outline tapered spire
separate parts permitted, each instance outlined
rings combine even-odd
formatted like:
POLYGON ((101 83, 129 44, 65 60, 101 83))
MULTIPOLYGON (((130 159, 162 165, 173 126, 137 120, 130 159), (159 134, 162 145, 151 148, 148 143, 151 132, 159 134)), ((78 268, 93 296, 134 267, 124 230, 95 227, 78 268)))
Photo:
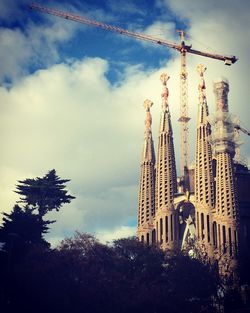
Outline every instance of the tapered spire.
POLYGON ((146 99, 143 104, 146 111, 145 126, 144 139, 144 143, 142 157, 142 163, 146 162, 147 161, 155 163, 155 156, 154 147, 153 143, 151 126, 152 124, 152 118, 150 110, 153 104, 152 100, 146 99))
POLYGON ((222 79, 214 82, 214 90, 216 97, 216 111, 214 132, 213 137, 214 149, 217 163, 216 164, 216 210, 217 214, 226 217, 236 217, 237 206, 235 186, 235 182, 233 166, 233 158, 235 153, 234 130, 234 126, 228 108, 228 101, 227 97, 229 90, 229 85, 227 81, 222 79))
POLYGON ((160 77, 162 84, 162 95, 161 93, 162 101, 162 108, 159 131, 158 143, 156 175, 156 218, 155 222, 157 236, 156 241, 161 245, 163 249, 173 249, 176 245, 177 239, 177 217, 174 210, 174 195, 177 189, 176 170, 172 128, 168 100, 169 92, 167 86, 167 81, 169 80, 169 76, 164 72, 160 77))
POLYGON ((160 77, 162 84, 162 92, 161 97, 162 99, 160 123, 158 141, 157 169, 157 205, 156 210, 161 209, 166 206, 169 207, 173 204, 173 200, 174 194, 177 190, 176 171, 175 156, 174 151, 173 134, 170 114, 168 101, 169 91, 167 87, 167 82, 170 77, 166 73, 162 73, 160 77))
MULTIPOLYGON (((216 199, 213 228, 214 240, 214 246, 216 247, 219 257, 228 255, 232 260, 237 256, 238 238, 238 207, 233 160, 235 152, 234 131, 234 127, 228 108, 228 100, 227 96, 229 91, 229 86, 228 81, 224 79, 221 79, 214 82, 214 90, 216 97, 216 109, 215 124, 213 134, 214 149, 216 160, 216 199)), ((231 272, 235 271, 236 262, 231 264, 231 272)), ((222 262, 221 265, 223 273, 226 270, 222 262)))
POLYGON ((138 236, 141 241, 145 241, 149 244, 152 243, 153 220, 155 213, 155 156, 154 147, 151 128, 152 123, 152 119, 150 109, 153 105, 152 101, 148 100, 144 100, 144 107, 146 111, 145 125, 144 140, 141 163, 141 168, 140 187, 139 196, 138 219, 138 236))
POLYGON ((197 71, 199 75, 199 82, 198 87, 199 97, 197 123, 196 136, 195 179, 195 192, 196 214, 196 234, 199 241, 206 246, 207 253, 211 255, 212 251, 209 247, 212 241, 211 228, 212 223, 211 220, 212 216, 211 215, 214 205, 214 180, 212 166, 212 151, 210 141, 211 131, 211 127, 208 121, 208 114, 209 116, 206 94, 206 87, 204 78, 204 74, 206 70, 205 66, 200 63, 197 67, 197 71))

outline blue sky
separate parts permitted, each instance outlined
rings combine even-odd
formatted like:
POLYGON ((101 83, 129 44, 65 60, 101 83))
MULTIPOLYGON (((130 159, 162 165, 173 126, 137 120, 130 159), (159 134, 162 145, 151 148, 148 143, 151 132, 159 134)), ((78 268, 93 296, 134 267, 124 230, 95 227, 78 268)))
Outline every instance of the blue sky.
MULTIPOLYGON (((102 241, 135 233, 139 175, 144 126, 144 115, 143 102, 147 97, 155 103, 152 109, 154 138, 156 147, 161 97, 161 86, 159 77, 162 72, 169 72, 170 105, 174 132, 177 165, 179 161, 180 132, 177 120, 179 113, 179 55, 174 51, 130 38, 34 11, 29 10, 29 1, 0 0, 0 56, 1 60, 0 75, 0 136, 2 151, 0 159, 0 199, 2 211, 10 211, 17 199, 13 191, 17 180, 44 175, 48 170, 55 168, 61 177, 71 179, 69 190, 77 199, 51 216, 56 222, 52 227, 49 239, 53 244, 76 230, 85 231, 96 234, 102 241)), ((208 103, 212 116, 214 109, 213 80, 221 76, 228 78, 230 84, 229 105, 231 111, 245 127, 249 128, 248 88, 249 80, 250 31, 249 4, 247 0, 235 1, 172 0, 132 1, 113 0, 101 1, 66 1, 37 1, 42 5, 70 12, 123 28, 172 41, 179 41, 176 29, 184 29, 188 35, 187 42, 197 49, 239 56, 239 61, 231 67, 226 67, 222 62, 189 55, 188 60, 189 82, 190 144, 191 153, 190 162, 194 159, 195 124, 198 98, 197 90, 198 78, 196 67, 199 62, 207 66, 206 78, 208 103)), ((250 153, 249 137, 242 135, 242 156, 248 162, 250 153)))
MULTIPOLYGON (((56 56, 48 58, 44 56, 45 50, 35 54, 35 58, 28 59, 25 70, 31 73, 41 68, 45 68, 55 62, 59 63, 69 59, 80 59, 85 56, 92 57, 100 57, 107 60, 113 64, 107 75, 112 84, 118 79, 117 72, 122 71, 127 64, 142 64, 146 69, 158 67, 174 52, 163 47, 155 47, 148 43, 142 42, 123 36, 116 35, 96 28, 75 23, 71 21, 64 21, 59 18, 51 16, 29 9, 29 1, 23 1, 17 5, 17 1, 9 6, 6 0, 7 13, 3 18, 1 23, 3 27, 13 30, 20 30, 27 39, 34 36, 31 32, 46 27, 58 27, 63 34, 59 36, 54 35, 54 38, 46 37, 46 32, 43 34, 39 33, 39 39, 45 43, 44 50, 51 48, 50 44, 55 44, 54 48, 57 52, 56 56), (11 7, 14 9, 11 13, 11 7)), ((174 29, 187 29, 187 23, 180 19, 168 8, 163 9, 160 5, 156 5, 154 1, 130 1, 62 1, 58 2, 50 1, 40 1, 38 3, 51 8, 56 8, 67 12, 71 12, 134 31, 143 31, 152 25, 157 18, 158 24, 153 31, 155 36, 163 38, 170 34, 171 38, 178 40, 178 35, 174 29), (167 31, 161 23, 168 23, 167 31)), ((5 81, 9 82, 12 80, 11 73, 6 73, 5 81)), ((31 49, 37 50, 36 43, 31 43, 31 49)))

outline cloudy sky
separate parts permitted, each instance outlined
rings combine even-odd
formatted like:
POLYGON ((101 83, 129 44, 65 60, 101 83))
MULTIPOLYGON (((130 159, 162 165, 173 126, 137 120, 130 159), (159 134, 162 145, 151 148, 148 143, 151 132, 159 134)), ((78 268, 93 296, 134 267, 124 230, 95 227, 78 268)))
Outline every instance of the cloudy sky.
MULTIPOLYGON (((54 167, 60 177, 72 179, 67 188, 76 198, 73 202, 52 215, 57 221, 52 227, 48 239, 54 244, 77 230, 89 232, 96 235, 103 241, 135 234, 140 163, 144 128, 144 115, 143 102, 147 97, 155 103, 152 109, 154 137, 156 143, 160 111, 161 95, 160 73, 165 72, 169 74, 170 107, 174 131, 176 158, 179 167, 180 130, 177 120, 179 115, 179 72, 180 62, 178 53, 155 45, 30 10, 26 0, 0 0, 0 139, 1 143, 0 166, 0 197, 1 211, 9 212, 17 199, 14 191, 17 180, 42 176, 54 167)), ((225 76, 230 82, 229 104, 231 112, 237 116, 244 127, 250 128, 249 105, 250 5, 248 0, 147 0, 85 0, 37 1, 42 5, 70 12, 127 29, 178 42, 177 29, 184 29, 188 35, 186 41, 196 49, 238 56, 239 61, 229 68, 220 61, 212 60, 193 55, 188 55, 190 132, 191 163, 193 158, 197 104, 197 64, 202 63, 207 67, 206 78, 208 103, 211 115, 214 111, 213 79, 225 76)), ((243 135, 242 157, 250 160, 250 138, 243 135)))

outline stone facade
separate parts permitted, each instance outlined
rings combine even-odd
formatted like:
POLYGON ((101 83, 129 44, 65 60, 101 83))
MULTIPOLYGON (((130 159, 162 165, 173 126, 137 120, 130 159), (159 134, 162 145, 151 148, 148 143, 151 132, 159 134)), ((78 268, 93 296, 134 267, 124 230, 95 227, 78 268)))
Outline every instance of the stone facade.
POLYGON ((198 113, 196 127, 196 138, 195 167, 188 167, 187 172, 189 176, 188 183, 184 188, 177 186, 178 179, 176 173, 173 133, 169 107, 167 82, 169 78, 167 74, 162 74, 160 78, 162 83, 162 102, 156 163, 151 128, 151 120, 150 108, 152 104, 148 99, 145 104, 147 117, 141 169, 138 218, 138 238, 150 244, 157 244, 164 250, 182 249, 190 239, 203 249, 208 258, 217 260, 219 265, 223 268, 226 259, 230 261, 231 270, 236 268, 240 248, 249 249, 250 222, 250 194, 245 191, 243 200, 239 201, 238 196, 240 189, 245 190, 242 186, 246 180, 250 183, 250 173, 247 167, 242 168, 234 163, 235 141, 234 123, 228 109, 228 99, 229 85, 226 79, 221 79, 214 82, 214 89, 216 100, 215 118, 211 127, 205 91, 206 89, 204 77, 205 67, 200 65, 196 68, 199 74, 198 95, 198 113))

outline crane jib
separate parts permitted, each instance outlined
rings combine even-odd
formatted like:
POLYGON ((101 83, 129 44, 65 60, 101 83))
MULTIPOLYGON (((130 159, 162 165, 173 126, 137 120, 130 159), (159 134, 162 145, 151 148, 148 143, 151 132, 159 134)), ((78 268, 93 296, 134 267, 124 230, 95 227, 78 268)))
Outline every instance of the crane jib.
POLYGON ((234 56, 221 55, 192 49, 190 45, 185 45, 184 39, 180 44, 170 42, 163 39, 155 38, 151 36, 144 34, 133 32, 114 26, 106 24, 92 20, 73 14, 50 8, 44 7, 38 4, 31 4, 29 9, 34 9, 40 11, 40 12, 49 14, 84 24, 86 24, 101 28, 124 35, 133 37, 142 40, 165 46, 182 52, 184 51, 189 53, 211 58, 219 60, 224 61, 226 65, 230 65, 235 63, 238 59, 234 56))

